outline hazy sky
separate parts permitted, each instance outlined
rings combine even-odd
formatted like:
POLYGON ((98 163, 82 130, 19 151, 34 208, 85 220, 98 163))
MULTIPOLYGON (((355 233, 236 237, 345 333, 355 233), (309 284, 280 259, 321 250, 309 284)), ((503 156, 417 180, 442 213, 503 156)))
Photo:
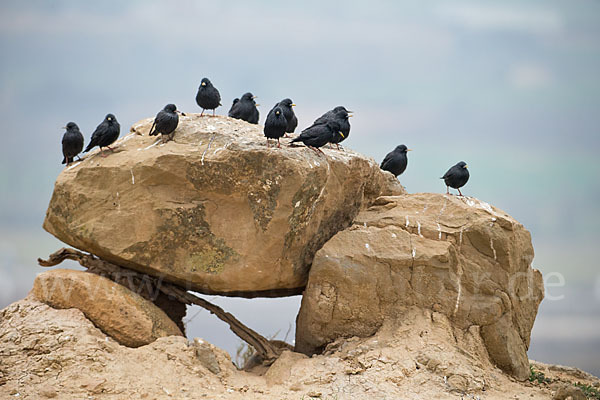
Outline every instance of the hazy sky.
MULTIPOLYGON (((201 77, 208 76, 221 92, 224 106, 217 111, 225 115, 233 99, 250 90, 259 97, 262 122, 271 105, 285 97, 293 98, 302 128, 326 110, 342 103, 356 112, 347 145, 378 160, 401 142, 413 148, 402 182, 410 192, 446 190, 438 178, 453 164, 463 159, 470 165, 471 179, 463 192, 505 209, 531 230, 536 251, 535 265, 547 276, 555 272, 564 277, 564 286, 551 289, 564 300, 543 302, 532 343, 562 339, 565 314, 576 320, 567 325, 585 334, 586 343, 600 343, 600 275, 596 251, 600 229, 600 35, 600 1, 391 1, 347 2, 145 1, 0 1, 0 103, 3 114, 0 172, 0 307, 24 295, 38 271, 34 261, 61 246, 40 228, 56 177, 61 170, 61 127, 69 121, 77 121, 87 140, 95 127, 109 111, 116 115, 124 132, 137 120, 155 115, 166 103, 173 102, 183 111, 200 111, 193 100, 201 77)), ((295 317, 290 301, 284 301, 287 319, 281 323, 283 332, 295 317)), ((586 368, 600 371, 598 363, 582 361, 586 368)), ((209 338, 199 325, 196 335, 209 338)), ((238 307, 232 299, 223 304, 238 307)), ((214 321, 207 315, 204 326, 214 321)), ((259 330, 267 324, 258 320, 259 330)), ((599 345, 594 354, 600 359, 599 345)))

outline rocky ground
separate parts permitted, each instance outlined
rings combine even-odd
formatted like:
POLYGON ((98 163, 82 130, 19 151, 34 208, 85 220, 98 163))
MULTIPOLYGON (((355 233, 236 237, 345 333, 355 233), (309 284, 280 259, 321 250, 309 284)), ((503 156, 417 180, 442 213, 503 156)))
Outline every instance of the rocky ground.
POLYGON ((600 380, 576 369, 533 363, 538 379, 541 372, 549 382, 517 382, 490 365, 483 364, 451 344, 451 331, 443 315, 415 309, 405 314, 405 323, 395 327, 385 327, 371 338, 339 340, 330 345, 324 354, 311 357, 287 351, 268 369, 246 372, 237 370, 225 352, 199 339, 192 342, 181 336, 163 337, 148 345, 132 348, 121 345, 98 329, 77 309, 58 310, 28 298, 13 304, 0 312, 0 398, 42 399, 46 398, 67 399, 314 399, 549 399, 563 386, 571 387, 573 381, 596 387, 600 380))

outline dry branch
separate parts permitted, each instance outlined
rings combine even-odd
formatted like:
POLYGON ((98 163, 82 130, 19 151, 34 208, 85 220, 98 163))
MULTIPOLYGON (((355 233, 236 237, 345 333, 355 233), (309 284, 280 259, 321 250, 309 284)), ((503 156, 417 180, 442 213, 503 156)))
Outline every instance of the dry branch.
POLYGON ((223 321, 227 323, 234 334, 235 334, 255 349, 262 358, 265 364, 269 365, 277 359, 282 350, 260 334, 247 327, 231 314, 225 311, 220 307, 205 300, 173 284, 165 282, 158 278, 124 268, 101 259, 91 254, 87 254, 73 249, 62 248, 49 256, 46 261, 38 257, 38 265, 45 267, 49 267, 57 265, 67 259, 76 261, 90 272, 105 276, 116 282, 121 284, 150 300, 155 300, 158 290, 184 304, 193 304, 203 307, 223 321), (144 288, 146 292, 140 293, 144 288))

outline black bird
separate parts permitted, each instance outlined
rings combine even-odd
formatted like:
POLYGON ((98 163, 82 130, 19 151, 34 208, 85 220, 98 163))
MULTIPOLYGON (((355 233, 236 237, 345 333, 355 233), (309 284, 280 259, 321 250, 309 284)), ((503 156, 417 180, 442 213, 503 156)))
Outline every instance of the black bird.
POLYGON ((113 114, 107 114, 102 123, 100 123, 92 134, 90 141, 84 152, 87 152, 96 146, 100 147, 102 157, 105 157, 102 148, 107 146, 112 151, 114 150, 109 146, 118 139, 120 132, 120 125, 113 114))
POLYGON ((233 103, 228 113, 229 117, 243 120, 253 124, 258 124, 259 118, 259 112, 255 100, 253 100, 257 97, 248 92, 243 95, 240 99, 234 99, 233 103))
POLYGON ((447 194, 449 194, 449 186, 458 190, 460 196, 463 196, 460 190, 467 182, 470 175, 465 162, 461 161, 449 169, 440 179, 444 179, 445 183, 447 187, 447 194))
POLYGON ((69 122, 63 129, 67 129, 62 138, 62 150, 64 158, 63 159, 62 164, 67 164, 66 166, 73 162, 73 158, 79 154, 82 151, 84 143, 84 138, 77 124, 73 122, 69 122))
POLYGON ((398 146, 391 152, 386 155, 381 164, 380 167, 383 170, 391 172, 396 177, 402 174, 405 170, 407 166, 408 161, 407 156, 407 151, 412 151, 402 144, 398 146))
POLYGON ((333 109, 327 112, 320 117, 315 120, 312 126, 306 129, 309 129, 316 125, 324 124, 329 121, 333 120, 337 122, 340 126, 340 130, 344 136, 336 135, 331 143, 335 144, 339 151, 339 143, 344 140, 349 136, 350 128, 349 117, 351 117, 352 111, 347 110, 344 106, 338 106, 333 109))
POLYGON ((291 143, 298 142, 303 142, 306 146, 319 153, 324 154, 319 148, 335 139, 334 136, 344 136, 341 130, 340 125, 336 120, 331 120, 323 124, 314 125, 302 131, 300 135, 291 141, 291 143))
POLYGON ((281 107, 277 106, 270 111, 267 116, 264 126, 264 134, 267 139, 267 147, 269 147, 269 139, 277 139, 278 143, 278 148, 281 148, 280 144, 279 139, 285 135, 286 129, 288 125, 284 112, 281 107))
POLYGON ((156 116, 149 133, 150 136, 154 136, 159 134, 164 135, 170 135, 167 141, 172 138, 172 134, 178 126, 179 119, 178 112, 179 112, 174 104, 167 104, 156 116))
POLYGON ((298 125, 298 120, 294 112, 293 108, 295 105, 291 99, 287 98, 274 105, 274 108, 279 107, 281 108, 285 117, 287 121, 287 126, 285 132, 288 133, 293 133, 298 125))
POLYGON ((196 97, 196 102, 202 109, 201 117, 205 109, 213 110, 213 116, 215 116, 215 109, 221 105, 221 99, 219 91, 214 87, 208 78, 203 78, 199 87, 196 97))

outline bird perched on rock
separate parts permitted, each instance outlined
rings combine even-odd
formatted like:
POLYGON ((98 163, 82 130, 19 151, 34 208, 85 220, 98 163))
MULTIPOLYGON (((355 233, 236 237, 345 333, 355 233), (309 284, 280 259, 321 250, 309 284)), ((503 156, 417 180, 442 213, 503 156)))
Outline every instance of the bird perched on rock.
POLYGON ((308 147, 318 153, 324 154, 319 148, 335 139, 335 136, 344 136, 341 131, 340 124, 335 120, 331 120, 323 124, 314 125, 302 131, 300 135, 294 139, 293 139, 291 143, 298 142, 303 142, 308 147))
POLYGON ((447 187, 447 194, 449 194, 449 186, 458 190, 460 196, 463 196, 460 190, 467 182, 470 175, 465 162, 461 161, 449 169, 440 179, 444 179, 445 183, 447 187))
POLYGON ((212 85, 211 81, 207 78, 203 78, 199 87, 196 97, 196 102, 202 109, 201 117, 203 114, 204 110, 213 110, 213 116, 215 116, 215 109, 221 105, 221 99, 219 91, 212 85))
POLYGON ((72 161, 73 163, 73 158, 79 154, 82 151, 84 143, 84 138, 77 124, 73 122, 69 122, 63 129, 67 129, 62 138, 62 150, 64 158, 63 159, 62 164, 66 164, 67 167, 72 161))
POLYGON ((256 96, 254 96, 249 92, 243 95, 240 99, 234 99, 233 103, 228 113, 229 117, 243 120, 253 124, 258 124, 259 118, 259 112, 257 108, 258 104, 256 104, 255 100, 256 96))
POLYGON ((288 125, 287 120, 281 107, 275 106, 268 114, 264 126, 264 134, 267 139, 267 147, 269 147, 269 139, 277 139, 278 143, 277 147, 281 148, 279 140, 285 133, 288 125))
POLYGON ((296 106, 291 99, 287 98, 274 105, 274 108, 279 107, 281 108, 285 117, 287 121, 286 133, 293 133, 298 125, 298 120, 296 116, 292 107, 296 106))
POLYGON ((412 151, 402 144, 398 146, 391 152, 386 155, 381 164, 380 167, 383 170, 391 172, 396 177, 402 174, 405 170, 407 166, 408 161, 407 156, 407 151, 412 151))
POLYGON ((327 112, 320 117, 315 120, 312 126, 306 129, 309 129, 316 125, 324 124, 329 121, 334 120, 340 125, 340 129, 343 135, 336 135, 331 143, 335 144, 339 151, 339 143, 346 139, 349 135, 350 129, 349 117, 351 117, 352 111, 347 110, 344 106, 338 106, 333 109, 327 112))
POLYGON ((96 146, 100 147, 102 157, 105 157, 102 147, 108 147, 112 151, 110 144, 114 143, 118 138, 120 134, 120 125, 113 114, 107 114, 102 122, 100 123, 92 134, 90 142, 84 151, 87 152, 96 146))
POLYGON ((167 104, 162 110, 158 112, 152 125, 149 134, 150 136, 154 136, 160 134, 164 136, 168 136, 167 141, 172 139, 173 133, 177 127, 179 120, 178 111, 175 104, 167 104))

